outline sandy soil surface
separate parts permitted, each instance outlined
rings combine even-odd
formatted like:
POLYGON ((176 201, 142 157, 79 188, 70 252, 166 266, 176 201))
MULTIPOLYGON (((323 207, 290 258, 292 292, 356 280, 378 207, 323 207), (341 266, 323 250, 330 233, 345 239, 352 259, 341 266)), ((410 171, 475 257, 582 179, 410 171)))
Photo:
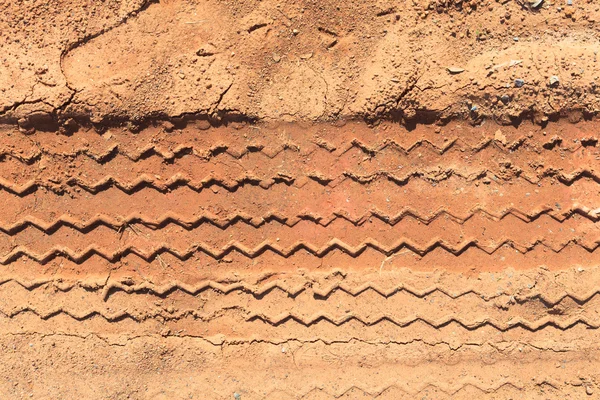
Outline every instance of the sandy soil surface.
POLYGON ((9 1, 0 5, 0 387, 2 399, 305 399, 590 399, 600 394, 600 155, 597 90, 600 4, 589 0, 545 1, 535 8, 528 0, 288 1, 75 1, 9 1))
POLYGON ((219 119, 235 116, 245 119, 274 120, 333 120, 341 118, 391 118, 409 123, 459 117, 473 120, 492 119, 505 125, 532 118, 537 124, 562 116, 577 120, 595 115, 599 108, 596 83, 598 79, 598 25, 600 5, 592 0, 576 0, 570 7, 561 1, 545 1, 538 9, 521 5, 530 0, 471 0, 341 1, 171 0, 159 1, 137 0, 77 1, 52 1, 4 2, 0 7, 0 23, 2 58, 0 65, 0 115, 4 121, 57 119, 63 122, 72 117, 99 123, 116 119, 139 121, 154 117, 198 116, 219 119))

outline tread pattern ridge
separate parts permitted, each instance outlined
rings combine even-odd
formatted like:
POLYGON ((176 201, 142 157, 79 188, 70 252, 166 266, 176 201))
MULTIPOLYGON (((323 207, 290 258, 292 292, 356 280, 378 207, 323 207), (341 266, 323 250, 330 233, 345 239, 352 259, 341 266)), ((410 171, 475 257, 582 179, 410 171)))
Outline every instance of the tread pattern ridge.
MULTIPOLYGON (((207 161, 222 154, 226 154, 235 159, 240 159, 251 153, 260 153, 271 159, 286 151, 297 153, 305 147, 292 142, 285 143, 278 146, 269 146, 259 142, 240 146, 231 146, 223 143, 210 146, 199 146, 193 143, 183 143, 171 148, 154 144, 148 144, 133 151, 126 145, 115 143, 107 147, 102 151, 91 149, 87 146, 80 146, 69 152, 54 151, 46 149, 24 150, 20 151, 10 148, 0 149, 0 158, 11 157, 26 164, 30 164, 39 160, 42 155, 72 157, 85 156, 99 163, 104 163, 119 155, 123 156, 133 161, 138 161, 153 156, 157 156, 166 160, 192 155, 207 161)), ((460 137, 449 138, 444 144, 439 145, 427 139, 419 139, 408 145, 404 145, 389 137, 379 142, 369 143, 355 138, 342 147, 329 146, 313 143, 314 149, 310 153, 318 149, 340 156, 354 148, 359 149, 369 155, 374 155, 386 149, 393 149, 405 155, 417 150, 427 149, 436 154, 443 155, 451 149, 463 150, 474 153, 478 153, 486 149, 491 148, 502 153, 510 154, 527 144, 538 143, 526 136, 522 136, 509 143, 504 144, 492 137, 488 137, 475 144, 469 142, 460 137)), ((564 141, 559 136, 540 143, 542 150, 551 151, 564 141)), ((562 151, 573 153, 586 146, 579 143, 571 148, 560 147, 562 151)))
MULTIPOLYGON (((408 185, 412 179, 420 179, 434 183, 439 182, 455 177, 471 182, 488 178, 501 181, 498 177, 486 169, 466 174, 452 168, 427 171, 417 170, 400 175, 384 171, 363 175, 347 172, 337 177, 326 177, 318 173, 297 178, 282 173, 267 179, 248 174, 243 175, 236 178, 226 178, 215 176, 207 176, 200 180, 195 179, 184 173, 178 173, 165 180, 148 174, 143 174, 131 181, 125 181, 109 175, 92 183, 78 177, 67 179, 64 183, 71 187, 77 187, 94 194, 113 187, 130 194, 148 187, 163 193, 184 186, 195 191, 201 191, 212 186, 217 186, 232 192, 246 185, 258 186, 264 189, 268 189, 277 184, 293 185, 300 188, 310 181, 314 181, 325 187, 335 187, 347 179, 360 184, 368 184, 381 180, 387 180, 401 186, 408 185)), ((552 171, 539 178, 534 178, 519 174, 528 183, 535 185, 546 179, 554 179, 564 185, 568 186, 582 179, 589 179, 600 184, 600 176, 592 169, 580 169, 569 173, 552 171)), ((56 191, 56 184, 33 179, 21 184, 16 184, 0 177, 0 189, 19 196, 24 196, 42 188, 56 191)))
POLYGON ((184 217, 174 212, 168 212, 157 218, 152 218, 140 213, 136 213, 121 217, 115 217, 105 214, 98 214, 91 218, 84 220, 65 214, 57 217, 51 221, 45 221, 37 217, 28 215, 11 224, 0 224, 0 232, 14 234, 28 227, 33 227, 50 234, 61 227, 68 227, 81 231, 87 231, 98 226, 104 226, 117 230, 129 224, 139 223, 149 228, 156 229, 172 223, 188 229, 207 223, 222 229, 226 229, 235 224, 242 222, 257 228, 271 221, 276 221, 291 228, 301 221, 310 221, 325 227, 338 219, 343 219, 357 226, 372 217, 392 226, 406 218, 413 218, 427 225, 441 217, 448 217, 457 223, 463 224, 479 213, 495 221, 499 221, 509 216, 513 216, 527 223, 533 222, 542 216, 547 215, 560 223, 576 215, 582 216, 593 222, 598 222, 600 218, 600 209, 593 210, 588 207, 575 204, 571 208, 558 210, 549 206, 539 206, 529 211, 524 211, 514 207, 510 207, 495 213, 490 211, 483 207, 475 207, 463 215, 458 215, 443 207, 432 213, 425 215, 409 207, 405 207, 402 211, 394 215, 390 215, 375 208, 359 216, 352 216, 346 211, 341 209, 325 216, 310 212, 292 216, 277 212, 271 212, 259 217, 240 212, 230 214, 224 217, 207 212, 191 217, 184 217))
MULTIPOLYGON (((487 301, 499 296, 495 287, 488 292, 469 286, 461 287, 457 289, 441 284, 432 285, 420 288, 410 284, 401 284, 385 287, 371 281, 360 284, 334 283, 326 286, 307 281, 294 285, 289 284, 286 279, 274 280, 264 284, 254 284, 242 281, 229 283, 212 280, 205 280, 195 284, 190 284, 175 280, 159 285, 148 282, 142 282, 138 284, 125 284, 121 282, 112 280, 108 281, 104 284, 79 282, 75 281, 66 282, 59 278, 42 278, 30 280, 24 280, 20 278, 9 277, 0 279, 0 286, 13 282, 27 290, 32 291, 49 284, 61 291, 67 292, 77 287, 83 287, 89 292, 100 291, 104 300, 108 299, 111 292, 120 291, 130 294, 137 293, 148 293, 161 297, 165 296, 175 291, 180 291, 194 297, 207 290, 213 290, 226 295, 239 291, 248 293, 257 298, 262 298, 275 290, 279 290, 293 298, 308 290, 323 299, 327 299, 337 291, 341 291, 353 297, 357 297, 368 291, 372 291, 384 298, 389 298, 400 293, 407 293, 418 298, 424 298, 435 293, 441 293, 451 299, 458 299, 471 293, 487 301)), ((539 299, 548 307, 554 307, 566 299, 571 299, 581 306, 590 301, 600 294, 600 285, 580 291, 564 290, 553 296, 541 290, 531 290, 527 293, 514 295, 515 299, 520 302, 539 299)))
POLYGON ((195 244, 183 250, 165 243, 155 246, 150 250, 144 250, 134 246, 127 246, 112 252, 96 244, 91 244, 85 249, 79 252, 62 245, 55 245, 43 254, 33 252, 24 246, 17 246, 8 253, 0 257, 0 264, 6 265, 24 256, 41 263, 45 263, 61 256, 77 263, 81 263, 95 255, 99 256, 111 262, 115 262, 130 254, 136 255, 145 260, 150 261, 162 254, 168 253, 181 260, 185 260, 197 253, 203 253, 215 259, 220 259, 235 251, 249 258, 255 258, 266 252, 271 251, 280 256, 287 258, 299 251, 304 250, 317 257, 322 257, 335 250, 339 250, 353 257, 357 257, 369 248, 389 256, 405 248, 420 256, 424 256, 438 248, 457 256, 471 248, 475 248, 488 254, 492 254, 501 248, 507 246, 523 254, 533 250, 539 246, 558 253, 569 246, 575 246, 592 253, 599 247, 600 241, 596 241, 591 247, 579 242, 575 239, 571 239, 563 243, 555 244, 542 240, 537 240, 532 243, 524 244, 515 243, 512 239, 504 239, 489 247, 480 245, 476 239, 465 240, 460 245, 452 245, 443 240, 434 240, 425 246, 421 246, 409 240, 402 239, 390 246, 384 245, 373 239, 369 238, 356 246, 351 246, 338 239, 333 239, 321 247, 301 240, 286 248, 279 246, 276 241, 266 240, 252 249, 237 241, 232 241, 223 247, 217 248, 204 243, 195 244))

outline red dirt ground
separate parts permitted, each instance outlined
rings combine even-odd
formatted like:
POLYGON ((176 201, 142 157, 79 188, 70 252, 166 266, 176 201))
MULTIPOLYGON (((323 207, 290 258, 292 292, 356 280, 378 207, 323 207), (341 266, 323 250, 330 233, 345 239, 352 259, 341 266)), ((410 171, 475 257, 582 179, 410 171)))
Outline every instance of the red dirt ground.
POLYGON ((573 0, 573 5, 547 1, 535 9, 526 1, 421 0, 393 1, 102 1, 35 1, 0 3, 0 397, 20 399, 404 399, 585 399, 598 397, 600 381, 600 190, 597 67, 599 5, 592 1, 573 0))

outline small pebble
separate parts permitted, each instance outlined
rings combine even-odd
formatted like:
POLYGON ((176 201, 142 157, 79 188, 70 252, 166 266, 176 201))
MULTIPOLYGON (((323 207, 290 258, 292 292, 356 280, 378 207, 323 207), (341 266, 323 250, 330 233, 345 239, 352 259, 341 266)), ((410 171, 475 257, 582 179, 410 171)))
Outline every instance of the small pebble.
POLYGON ((553 87, 558 86, 560 81, 558 77, 556 76, 551 76, 549 80, 549 83, 551 87, 553 87))
POLYGON ((505 145, 507 144, 507 139, 506 137, 500 129, 498 129, 495 133, 495 137, 494 135, 495 140, 505 145))
POLYGON ((457 67, 451 66, 446 68, 450 74, 458 74, 464 72, 464 69, 460 67, 457 67))
POLYGON ((516 79, 514 83, 517 88, 521 88, 525 83, 523 79, 516 79))
POLYGON ((166 121, 162 123, 164 130, 167 132, 171 132, 173 131, 175 127, 173 123, 168 121, 166 121))
POLYGON ((241 400, 241 394, 240 394, 236 392, 235 391, 234 395, 233 395, 235 400, 241 400))

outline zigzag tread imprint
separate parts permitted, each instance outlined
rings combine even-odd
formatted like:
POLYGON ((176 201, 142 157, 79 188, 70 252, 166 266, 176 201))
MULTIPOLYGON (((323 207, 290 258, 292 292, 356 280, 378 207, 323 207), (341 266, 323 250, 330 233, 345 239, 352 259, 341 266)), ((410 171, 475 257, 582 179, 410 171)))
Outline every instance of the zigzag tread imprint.
MULTIPOLYGON (((552 124, 543 132, 532 127, 419 127, 411 132, 389 123, 374 128, 351 122, 340 128, 322 124, 303 128, 291 125, 201 128, 191 122, 168 133, 158 126, 133 133, 114 129, 101 133, 83 129, 67 137, 42 131, 26 135, 0 128, 0 344, 0 361, 16 348, 24 355, 17 367, 42 369, 36 380, 40 398, 60 398, 60 387, 43 384, 57 373, 82 385, 100 374, 113 374, 116 384, 143 365, 144 377, 130 384, 152 397, 159 380, 169 399, 168 384, 216 399, 251 399, 558 398, 588 398, 597 392, 600 331, 600 265, 598 142, 593 124, 582 124, 575 130, 552 124), (78 377, 63 369, 70 357, 82 362, 78 377)), ((27 381, 0 390, 18 396, 27 381)))

